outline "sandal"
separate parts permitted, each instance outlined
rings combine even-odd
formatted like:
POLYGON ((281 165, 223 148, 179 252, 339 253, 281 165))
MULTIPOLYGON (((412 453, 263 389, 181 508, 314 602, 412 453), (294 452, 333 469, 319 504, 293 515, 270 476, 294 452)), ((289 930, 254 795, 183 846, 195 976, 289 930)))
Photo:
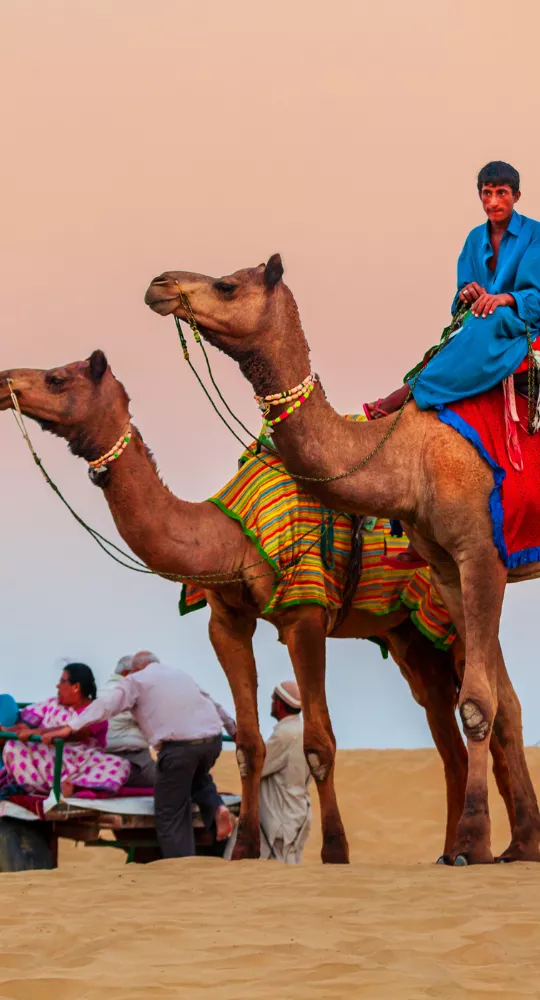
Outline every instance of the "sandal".
POLYGON ((379 398, 374 404, 363 403, 363 410, 367 420, 371 421, 372 420, 389 415, 386 411, 382 409, 380 405, 383 398, 379 398))

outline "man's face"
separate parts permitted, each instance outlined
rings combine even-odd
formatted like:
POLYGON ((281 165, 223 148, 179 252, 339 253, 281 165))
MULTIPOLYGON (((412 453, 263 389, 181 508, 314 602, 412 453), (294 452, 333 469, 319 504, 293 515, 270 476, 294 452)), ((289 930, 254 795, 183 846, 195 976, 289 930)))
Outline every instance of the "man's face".
POLYGON ((509 220, 513 212, 515 203, 520 199, 520 192, 514 193, 509 185, 483 185, 480 196, 484 209, 489 220, 495 223, 501 223, 509 220))
POLYGON ((279 719, 277 703, 277 698, 273 694, 271 704, 271 717, 277 720, 279 719))

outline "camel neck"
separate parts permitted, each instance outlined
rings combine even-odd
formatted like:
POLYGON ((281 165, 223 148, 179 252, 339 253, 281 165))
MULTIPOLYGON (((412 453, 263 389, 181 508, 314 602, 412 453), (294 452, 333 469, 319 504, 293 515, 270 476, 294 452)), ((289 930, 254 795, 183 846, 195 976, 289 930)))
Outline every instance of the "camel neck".
POLYGON ((137 430, 133 428, 132 439, 123 454, 109 466, 109 480, 103 492, 119 533, 135 554, 156 572, 187 577, 203 574, 236 573, 241 565, 244 552, 241 533, 237 525, 223 516, 217 507, 208 502, 192 503, 179 499, 162 482, 153 459, 137 430))
MULTIPOLYGON (((371 422, 355 422, 346 420, 335 412, 326 399, 322 386, 316 385, 308 400, 282 423, 274 427, 275 444, 289 472, 294 475, 333 480, 325 483, 298 480, 302 488, 319 496, 328 506, 355 513, 361 510, 368 514, 400 518, 406 511, 403 502, 404 486, 414 471, 412 462, 399 482, 391 475, 393 463, 403 464, 403 427, 407 421, 404 414, 385 446, 349 477, 335 478, 355 467, 374 451, 387 431, 393 417, 371 422)), ((271 324, 240 359, 241 368, 258 395, 266 395, 296 386, 309 372, 309 349, 291 293, 285 288, 280 304, 273 311, 271 324)))

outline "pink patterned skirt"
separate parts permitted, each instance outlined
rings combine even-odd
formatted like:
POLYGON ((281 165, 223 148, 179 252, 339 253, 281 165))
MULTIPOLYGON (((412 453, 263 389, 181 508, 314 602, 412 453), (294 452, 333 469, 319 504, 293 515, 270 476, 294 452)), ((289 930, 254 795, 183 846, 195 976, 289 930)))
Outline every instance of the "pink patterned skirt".
MULTIPOLYGON (((61 780, 70 782, 77 787, 89 789, 102 789, 115 792, 124 784, 129 775, 131 764, 126 760, 80 743, 71 743, 64 746, 61 780)), ((24 787, 30 793, 47 794, 51 791, 54 777, 55 747, 39 743, 26 744, 18 741, 7 741, 3 751, 3 761, 9 781, 24 787)))

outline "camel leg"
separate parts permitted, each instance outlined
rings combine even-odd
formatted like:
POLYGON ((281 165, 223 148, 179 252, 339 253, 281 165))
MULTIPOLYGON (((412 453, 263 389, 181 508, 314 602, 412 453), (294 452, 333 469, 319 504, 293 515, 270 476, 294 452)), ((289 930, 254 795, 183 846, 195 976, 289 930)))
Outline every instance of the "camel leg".
POLYGON ((236 754, 242 785, 242 800, 236 841, 231 860, 258 858, 260 853, 259 797, 261 775, 265 756, 265 749, 259 728, 257 701, 257 676, 252 640, 256 625, 255 617, 226 607, 216 595, 207 595, 211 610, 209 634, 216 655, 228 679, 234 701, 237 721, 236 754))
POLYGON ((436 573, 436 585, 460 634, 465 637, 465 669, 458 704, 468 749, 468 771, 464 811, 458 825, 457 835, 451 856, 457 864, 489 863, 493 861, 489 812, 487 776, 490 739, 497 708, 497 676, 499 652, 498 631, 507 572, 491 544, 482 547, 480 542, 471 555, 462 555, 459 561, 459 580, 447 565, 445 571, 436 573))
POLYGON ((336 798, 334 783, 334 773, 336 745, 327 705, 325 688, 326 650, 326 611, 317 605, 300 605, 280 614, 281 632, 288 649, 300 690, 304 722, 304 749, 308 765, 316 784, 320 802, 323 846, 320 857, 324 863, 344 864, 349 862, 349 849, 336 798))
POLYGON ((540 815, 536 796, 529 772, 525 757, 522 733, 521 706, 507 672, 502 653, 499 649, 499 657, 497 681, 499 706, 494 725, 494 730, 508 767, 516 821, 512 823, 512 838, 509 846, 503 853, 500 860, 509 861, 519 860, 540 861, 540 815))
MULTIPOLYGON (((500 710, 500 699, 499 706, 490 741, 490 750, 492 758, 493 772, 499 793, 504 801, 508 817, 510 829, 512 830, 515 824, 515 811, 510 782, 510 774, 507 761, 496 734, 497 722, 500 710)), ((465 666, 464 646, 460 638, 456 637, 451 652, 454 670, 459 689, 461 687, 465 666)))
POLYGON ((446 787, 447 815, 443 855, 440 861, 447 860, 456 838, 457 827, 464 807, 467 776, 467 753, 455 715, 458 690, 451 651, 439 650, 408 621, 387 635, 389 648, 410 688, 415 701, 424 708, 429 728, 443 764, 446 787))

